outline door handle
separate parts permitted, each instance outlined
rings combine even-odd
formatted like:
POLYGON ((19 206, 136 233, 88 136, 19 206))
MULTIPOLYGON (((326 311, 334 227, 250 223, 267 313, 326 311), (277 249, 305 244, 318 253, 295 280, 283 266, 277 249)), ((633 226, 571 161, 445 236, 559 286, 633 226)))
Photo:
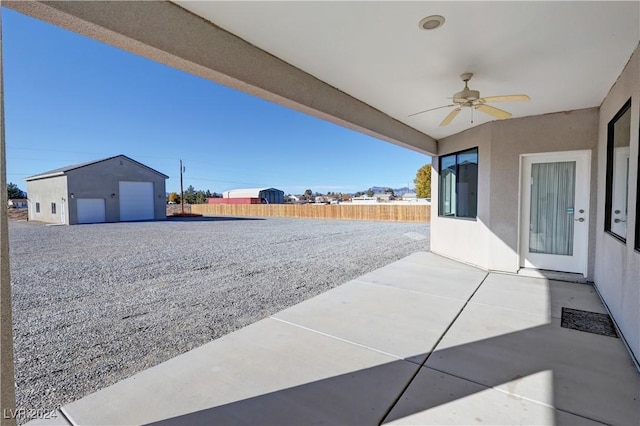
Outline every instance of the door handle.
POLYGON ((574 219, 574 221, 583 222, 584 222, 584 218, 576 218, 578 219, 574 219))
POLYGON ((626 222, 626 220, 618 219, 617 218, 615 219, 614 220, 615 223, 626 222))

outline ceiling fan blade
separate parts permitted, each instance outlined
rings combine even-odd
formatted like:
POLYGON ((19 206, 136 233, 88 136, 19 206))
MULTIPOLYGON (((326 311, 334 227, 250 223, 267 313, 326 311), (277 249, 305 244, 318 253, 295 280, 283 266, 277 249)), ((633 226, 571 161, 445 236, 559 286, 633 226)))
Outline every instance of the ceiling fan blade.
POLYGON ((530 101, 530 97, 527 95, 522 94, 518 95, 507 95, 495 96, 485 97, 478 100, 483 103, 498 102, 505 102, 526 101, 530 101))
POLYGON ((451 123, 461 110, 461 108, 459 107, 450 112, 440 124, 440 126, 445 126, 451 123))
POLYGON ((479 110, 496 118, 501 119, 505 119, 509 118, 513 115, 512 114, 506 111, 487 105, 482 105, 476 106, 475 109, 479 110))
POLYGON ((411 114, 408 117, 414 116, 420 114, 431 111, 443 108, 452 107, 450 106, 455 106, 455 104, 450 104, 452 105, 447 105, 429 109, 411 114))

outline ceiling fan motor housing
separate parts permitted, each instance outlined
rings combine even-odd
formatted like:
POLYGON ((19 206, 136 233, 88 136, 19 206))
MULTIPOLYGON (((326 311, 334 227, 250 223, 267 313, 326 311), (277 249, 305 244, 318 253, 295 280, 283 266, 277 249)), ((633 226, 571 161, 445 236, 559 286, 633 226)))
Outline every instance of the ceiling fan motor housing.
POLYGON ((453 103, 465 103, 470 101, 474 101, 480 98, 480 92, 476 90, 471 90, 467 88, 461 91, 454 94, 453 99, 453 103))

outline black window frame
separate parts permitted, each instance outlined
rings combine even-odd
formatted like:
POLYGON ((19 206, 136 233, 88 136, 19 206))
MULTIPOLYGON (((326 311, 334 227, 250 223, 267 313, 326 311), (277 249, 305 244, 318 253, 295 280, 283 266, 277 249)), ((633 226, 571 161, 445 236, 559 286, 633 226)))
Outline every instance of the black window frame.
POLYGON ((468 154, 475 153, 476 157, 476 164, 479 168, 479 147, 475 147, 439 156, 438 161, 439 170, 438 193, 438 217, 477 221, 478 205, 478 180, 479 172, 476 168, 475 185, 474 189, 475 197, 475 205, 473 211, 476 213, 472 216, 463 216, 458 214, 458 186, 460 182, 456 180, 455 188, 456 208, 455 214, 444 214, 443 194, 444 190, 443 181, 444 177, 442 164, 444 159, 455 157, 456 176, 460 176, 459 169, 460 164, 458 160, 458 157, 464 154, 468 154))
POLYGON ((57 214, 57 207, 55 202, 52 202, 51 205, 51 214, 57 214))
POLYGON ((635 233, 635 242, 634 247, 636 251, 640 252, 640 123, 639 126, 638 149, 638 160, 636 170, 637 185, 636 186, 636 210, 635 233))
POLYGON ((40 213, 40 204, 41 203, 37 202, 35 204, 35 211, 36 213, 40 213))
POLYGON ((611 218, 612 220, 611 210, 613 202, 613 168, 614 129, 617 122, 631 107, 631 97, 625 103, 610 121, 607 126, 606 178, 605 187, 605 210, 604 231, 608 234, 622 243, 626 244, 626 238, 623 237, 615 233, 611 230, 611 218))

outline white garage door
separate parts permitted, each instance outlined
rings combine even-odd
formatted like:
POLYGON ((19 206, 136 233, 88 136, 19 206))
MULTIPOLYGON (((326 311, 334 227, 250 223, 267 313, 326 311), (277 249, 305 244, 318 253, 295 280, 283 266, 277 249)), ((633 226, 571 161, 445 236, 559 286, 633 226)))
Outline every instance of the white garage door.
POLYGON ((88 223, 101 223, 106 221, 105 206, 105 199, 79 198, 76 200, 77 206, 77 222, 81 224, 88 223))
POLYGON ((120 217, 120 221, 154 220, 154 209, 153 186, 153 182, 129 182, 119 181, 120 217))

